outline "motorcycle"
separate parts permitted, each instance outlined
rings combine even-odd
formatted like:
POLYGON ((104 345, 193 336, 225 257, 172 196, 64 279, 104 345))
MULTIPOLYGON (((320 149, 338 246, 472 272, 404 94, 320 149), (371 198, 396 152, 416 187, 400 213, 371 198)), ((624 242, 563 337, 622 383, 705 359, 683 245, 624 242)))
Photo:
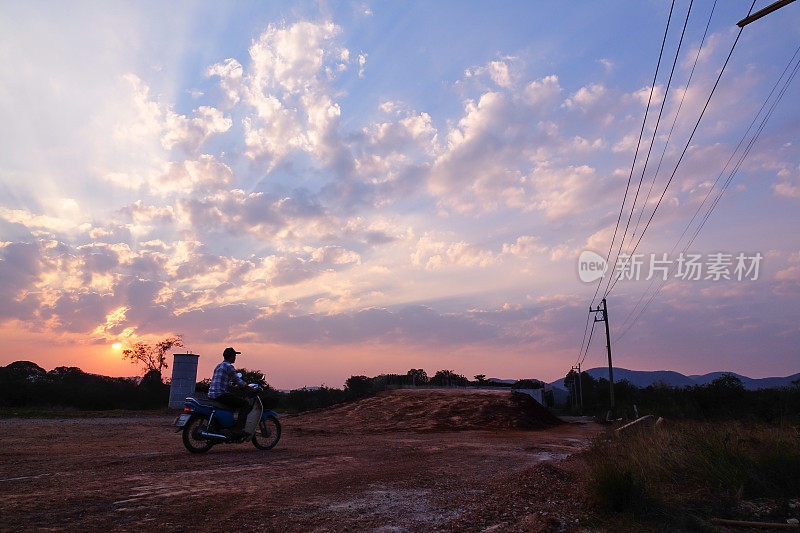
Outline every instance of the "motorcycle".
POLYGON ((229 406, 213 400, 198 400, 192 397, 186 397, 184 413, 178 416, 174 424, 182 434, 184 446, 192 453, 198 454, 208 452, 215 444, 230 443, 242 443, 249 439, 255 447, 261 450, 268 450, 276 446, 281 436, 281 425, 274 411, 265 411, 258 393, 262 388, 256 384, 249 384, 246 391, 247 400, 251 402, 251 409, 247 417, 242 435, 234 436, 231 431, 235 424, 235 413, 229 406))

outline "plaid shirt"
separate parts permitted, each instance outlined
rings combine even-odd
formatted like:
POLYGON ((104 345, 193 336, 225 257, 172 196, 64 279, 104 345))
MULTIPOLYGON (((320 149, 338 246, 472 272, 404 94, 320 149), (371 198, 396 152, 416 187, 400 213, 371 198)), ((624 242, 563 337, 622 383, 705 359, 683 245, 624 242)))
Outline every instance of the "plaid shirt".
POLYGON ((214 371, 208 394, 208 398, 216 398, 225 393, 232 382, 242 385, 247 385, 237 374, 235 369, 231 363, 226 360, 217 365, 214 371))

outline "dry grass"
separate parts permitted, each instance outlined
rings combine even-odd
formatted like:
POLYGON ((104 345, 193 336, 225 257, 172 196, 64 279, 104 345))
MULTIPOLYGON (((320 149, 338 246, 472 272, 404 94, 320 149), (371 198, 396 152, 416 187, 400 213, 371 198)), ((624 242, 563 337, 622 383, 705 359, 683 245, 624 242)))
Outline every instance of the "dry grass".
POLYGON ((622 513, 636 520, 656 522, 677 521, 685 525, 696 524, 709 516, 734 516, 742 500, 763 499, 786 500, 800 496, 800 442, 794 429, 746 425, 736 422, 714 424, 710 423, 683 422, 662 428, 643 428, 619 437, 605 436, 597 440, 588 456, 590 466, 588 488, 591 499, 600 508, 612 514, 622 513))

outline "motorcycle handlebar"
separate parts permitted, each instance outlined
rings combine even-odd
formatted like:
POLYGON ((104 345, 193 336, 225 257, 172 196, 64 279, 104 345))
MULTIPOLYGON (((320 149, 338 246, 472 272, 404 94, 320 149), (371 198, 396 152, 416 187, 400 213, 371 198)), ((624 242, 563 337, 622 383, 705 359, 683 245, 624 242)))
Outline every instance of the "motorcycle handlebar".
POLYGON ((252 383, 245 386, 245 390, 249 392, 253 392, 253 393, 262 391, 263 389, 264 388, 259 385, 254 383, 252 383))

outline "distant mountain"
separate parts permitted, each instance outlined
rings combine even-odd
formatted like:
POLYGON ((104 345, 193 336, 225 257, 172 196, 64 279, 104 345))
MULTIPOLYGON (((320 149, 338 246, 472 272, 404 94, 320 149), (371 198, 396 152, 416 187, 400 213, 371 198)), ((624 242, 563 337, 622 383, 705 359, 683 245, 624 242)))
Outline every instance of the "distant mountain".
MULTIPOLYGON (((765 388, 775 388, 791 386, 793 381, 800 379, 800 373, 785 377, 751 378, 731 372, 714 372, 702 375, 692 375, 688 376, 672 371, 635 371, 622 368, 614 368, 614 381, 626 380, 638 387, 645 387, 661 382, 674 387, 683 387, 697 385, 704 385, 725 374, 732 374, 740 378, 746 389, 753 390, 765 388)), ((608 379, 608 367, 598 367, 584 371, 596 379, 608 379)), ((565 389, 563 378, 551 383, 552 386, 565 389)))
POLYGON ((518 381, 515 379, 505 379, 493 378, 489 378, 488 377, 487 382, 493 383, 512 384, 512 385, 516 383, 518 381))
POLYGON ((745 387, 750 390, 766 388, 778 388, 787 386, 791 386, 793 381, 800 379, 800 373, 785 377, 751 378, 731 372, 714 372, 702 375, 695 375, 687 376, 700 385, 709 383, 715 379, 725 374, 732 374, 741 379, 745 387))

